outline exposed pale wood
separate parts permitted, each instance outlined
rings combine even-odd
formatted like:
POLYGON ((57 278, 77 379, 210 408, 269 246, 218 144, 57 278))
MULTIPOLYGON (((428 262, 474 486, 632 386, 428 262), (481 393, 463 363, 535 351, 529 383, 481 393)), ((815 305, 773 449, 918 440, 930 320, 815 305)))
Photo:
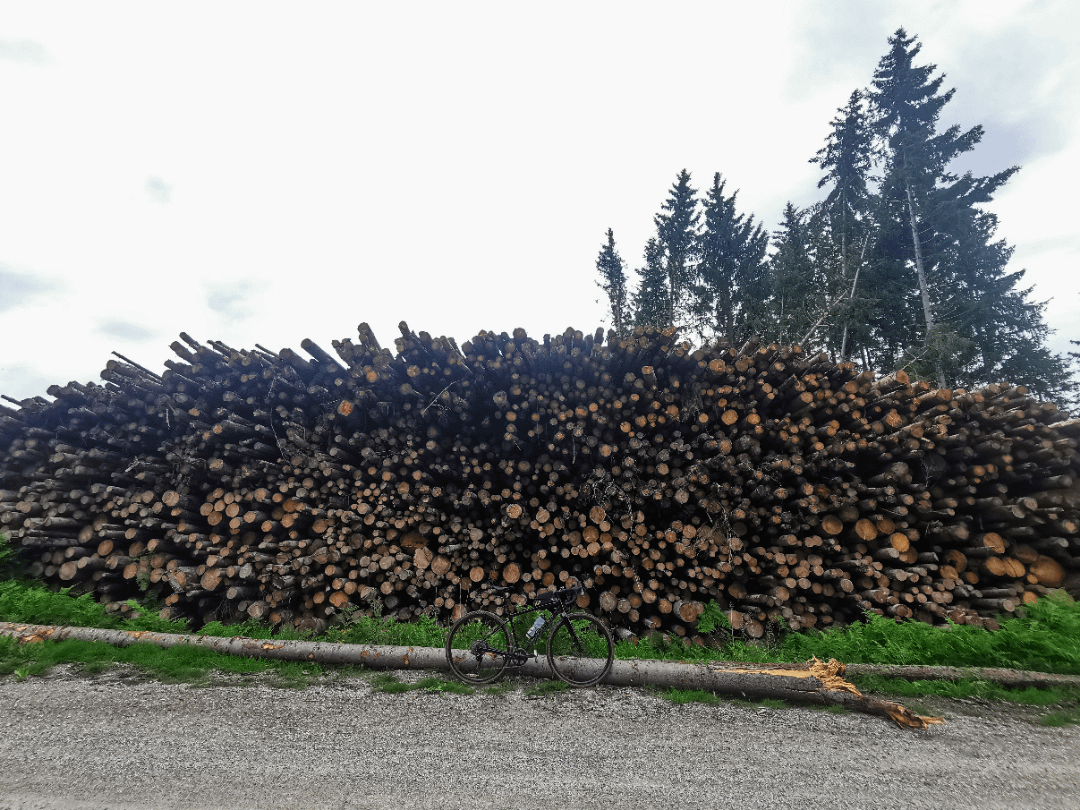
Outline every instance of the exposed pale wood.
POLYGON ((161 376, 119 357, 101 373, 106 385, 52 386, 53 403, 34 398, 0 419, 0 525, 45 579, 118 602, 147 588, 169 605, 168 614, 203 621, 240 614, 316 628, 350 604, 407 618, 423 610, 450 619, 468 602, 505 613, 510 603, 483 586, 503 582, 524 596, 579 580, 591 588, 591 606, 633 634, 656 630, 693 639, 702 606, 715 598, 741 633, 757 638, 778 627, 823 627, 860 619, 866 609, 898 618, 985 624, 1054 587, 1080 590, 1080 468, 1076 452, 1080 431, 1019 387, 1000 385, 969 392, 934 388, 898 372, 883 379, 790 346, 690 347, 673 330, 637 329, 625 336, 566 332, 535 341, 522 332, 480 334, 463 344, 402 328, 391 352, 363 326, 327 351, 305 340, 303 352, 240 349, 183 335, 161 376))

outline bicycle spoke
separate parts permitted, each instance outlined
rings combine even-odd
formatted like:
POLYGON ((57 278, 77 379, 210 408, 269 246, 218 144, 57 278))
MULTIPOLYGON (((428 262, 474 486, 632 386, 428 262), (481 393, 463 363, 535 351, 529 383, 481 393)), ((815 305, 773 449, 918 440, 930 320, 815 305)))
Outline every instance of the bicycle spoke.
POLYGON ((498 678, 507 667, 510 646, 506 626, 498 616, 485 611, 476 611, 465 615, 455 624, 447 639, 446 652, 448 663, 455 676, 466 683, 477 684, 488 683, 498 678))
POLYGON ((588 614, 578 613, 564 617, 555 626, 548 641, 548 658, 553 670, 558 677, 573 686, 588 686, 599 682, 609 672, 613 658, 614 646, 609 632, 599 619, 588 614))

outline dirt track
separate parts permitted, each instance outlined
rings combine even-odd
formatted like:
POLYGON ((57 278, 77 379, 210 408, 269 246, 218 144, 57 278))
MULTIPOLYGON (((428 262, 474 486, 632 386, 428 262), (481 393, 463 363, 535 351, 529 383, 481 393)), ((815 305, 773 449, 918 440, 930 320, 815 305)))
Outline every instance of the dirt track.
POLYGON ((399 694, 375 693, 365 680, 348 679, 295 691, 262 685, 201 688, 143 682, 114 673, 92 678, 70 676, 0 681, 0 808, 147 808, 287 809, 322 808, 771 808, 1070 808, 1080 807, 1080 727, 1048 728, 1034 723, 1035 712, 1011 710, 1000 716, 985 707, 922 701, 927 710, 946 710, 947 724, 920 732, 904 731, 877 717, 800 708, 764 709, 736 704, 678 706, 642 690, 604 687, 531 699, 521 687, 502 695, 457 695, 418 691, 399 694))

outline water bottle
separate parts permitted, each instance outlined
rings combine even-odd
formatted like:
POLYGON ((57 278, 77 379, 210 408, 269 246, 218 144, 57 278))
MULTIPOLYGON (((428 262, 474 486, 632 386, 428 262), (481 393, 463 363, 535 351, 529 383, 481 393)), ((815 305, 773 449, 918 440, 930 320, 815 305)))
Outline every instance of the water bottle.
POLYGON ((526 632, 526 639, 531 641, 534 638, 544 625, 546 621, 545 617, 541 614, 537 618, 530 629, 526 632))

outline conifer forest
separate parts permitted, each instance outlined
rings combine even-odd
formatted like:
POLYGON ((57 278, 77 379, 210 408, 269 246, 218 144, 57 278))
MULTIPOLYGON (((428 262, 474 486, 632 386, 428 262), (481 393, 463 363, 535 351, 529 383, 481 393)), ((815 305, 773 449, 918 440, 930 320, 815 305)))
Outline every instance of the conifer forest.
POLYGON ((953 173, 950 165, 978 147, 984 130, 948 125, 948 104, 956 91, 945 87, 936 65, 919 64, 920 43, 901 28, 892 36, 868 87, 853 90, 831 122, 828 139, 810 160, 820 168, 821 200, 800 210, 789 201, 774 232, 737 208, 737 192, 716 172, 702 194, 687 171, 680 171, 654 219, 656 233, 646 244, 634 287, 610 229, 595 264, 606 296, 609 321, 618 333, 633 325, 676 326, 687 336, 741 346, 749 337, 821 351, 865 369, 905 370, 940 387, 970 387, 1008 380, 1063 403, 1073 394, 1069 359, 1047 350, 1043 307, 1024 282, 1024 271, 1008 265, 1013 250, 998 232, 998 219, 985 206, 1021 167, 1004 167, 992 176, 953 173))

